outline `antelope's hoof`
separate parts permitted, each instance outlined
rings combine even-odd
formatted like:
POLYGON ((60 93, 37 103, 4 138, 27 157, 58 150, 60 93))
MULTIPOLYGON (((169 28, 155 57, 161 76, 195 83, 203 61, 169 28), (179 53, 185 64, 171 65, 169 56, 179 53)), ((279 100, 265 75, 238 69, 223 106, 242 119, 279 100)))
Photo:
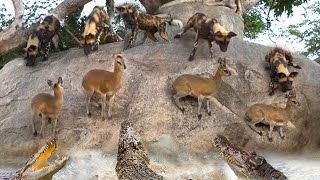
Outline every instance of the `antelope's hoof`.
POLYGON ((192 56, 191 55, 188 59, 189 61, 193 61, 194 57, 192 56))
POLYGON ((37 137, 38 134, 36 130, 33 134, 35 138, 36 137, 37 137))
POLYGON ((281 136, 282 141, 284 138, 285 140, 285 136, 281 136))
POLYGON ((90 118, 92 115, 93 114, 89 113, 86 115, 90 118))
POLYGON ((201 120, 202 116, 202 114, 199 114, 198 116, 198 120, 201 120))
POLYGON ((185 108, 182 108, 180 109, 183 114, 185 112, 185 108))
POLYGON ((111 114, 109 117, 108 115, 108 119, 111 120, 112 118, 111 114))
POLYGON ((273 138, 269 138, 268 136, 268 141, 271 142, 273 141, 273 138))
POLYGON ((257 133, 261 136, 264 134, 261 132, 257 133))
POLYGON ((212 113, 210 112, 208 112, 208 114, 210 117, 212 113))
POLYGON ((48 57, 43 57, 42 61, 47 61, 48 59, 48 57))
POLYGON ((269 91, 269 96, 275 95, 274 94, 274 92, 272 90, 270 93, 269 91))
POLYGON ((106 120, 105 119, 105 117, 102 117, 102 121, 106 120))

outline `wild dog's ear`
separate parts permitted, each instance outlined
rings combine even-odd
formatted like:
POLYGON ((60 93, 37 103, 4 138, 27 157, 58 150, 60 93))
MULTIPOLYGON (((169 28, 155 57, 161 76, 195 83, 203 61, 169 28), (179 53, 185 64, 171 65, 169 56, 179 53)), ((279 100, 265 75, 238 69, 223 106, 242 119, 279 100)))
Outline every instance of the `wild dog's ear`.
POLYGON ((292 54, 288 51, 285 50, 285 58, 290 61, 294 60, 293 59, 293 58, 292 54))
POLYGON ((269 63, 270 63, 271 52, 268 52, 265 56, 265 61, 269 63))
POLYGON ((62 85, 63 83, 63 81, 61 77, 59 77, 58 80, 58 84, 62 85))
POLYGON ((231 31, 232 32, 229 32, 227 36, 230 38, 236 36, 237 36, 237 34, 231 31))
POLYGON ((47 83, 52 89, 53 85, 53 84, 51 80, 47 80, 47 83))
POLYGON ((285 74, 281 72, 279 73, 277 73, 277 74, 280 79, 286 77, 286 74, 285 74))
POLYGON ((289 77, 293 78, 297 76, 298 74, 298 72, 291 72, 289 76, 289 77))

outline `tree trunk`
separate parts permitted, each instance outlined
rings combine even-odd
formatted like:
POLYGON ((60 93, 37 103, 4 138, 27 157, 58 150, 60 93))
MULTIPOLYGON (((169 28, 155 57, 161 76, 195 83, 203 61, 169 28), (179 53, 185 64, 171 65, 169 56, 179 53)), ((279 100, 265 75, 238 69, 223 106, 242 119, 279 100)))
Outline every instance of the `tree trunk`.
MULTIPOLYGON (((23 29, 22 23, 23 19, 23 5, 22 0, 12 0, 14 5, 15 11, 15 21, 7 28, 4 31, 0 32, 0 54, 3 54, 21 45, 27 41, 28 36, 36 26, 37 22, 32 25, 27 29, 23 29)), ((65 0, 54 9, 50 14, 52 14, 58 18, 61 21, 64 17, 73 12, 87 3, 91 1, 92 0, 65 0)))

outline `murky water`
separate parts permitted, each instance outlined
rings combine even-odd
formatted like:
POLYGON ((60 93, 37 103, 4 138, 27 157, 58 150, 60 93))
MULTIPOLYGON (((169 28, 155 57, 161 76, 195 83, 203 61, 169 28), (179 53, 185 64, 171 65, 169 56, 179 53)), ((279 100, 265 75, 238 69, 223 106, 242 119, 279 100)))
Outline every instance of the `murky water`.
MULTIPOLYGON (((188 158, 182 158, 174 162, 167 160, 159 159, 159 157, 151 157, 151 168, 159 174, 162 175, 168 179, 204 179, 208 180, 223 179, 233 180, 238 179, 223 159, 213 153, 212 156, 199 159, 190 157, 188 158)), ((67 165, 54 176, 53 180, 63 180, 67 179, 70 180, 87 179, 89 180, 94 179, 106 179, 110 180, 117 179, 115 171, 116 161, 116 154, 107 154, 100 151, 88 150, 80 150, 72 153, 71 158, 67 165)), ((271 164, 277 169, 283 172, 291 180, 320 180, 320 153, 311 153, 313 154, 295 155, 262 154, 267 160, 271 164)), ((0 161, 0 172, 15 170, 24 164, 16 160, 4 161, 0 161)))

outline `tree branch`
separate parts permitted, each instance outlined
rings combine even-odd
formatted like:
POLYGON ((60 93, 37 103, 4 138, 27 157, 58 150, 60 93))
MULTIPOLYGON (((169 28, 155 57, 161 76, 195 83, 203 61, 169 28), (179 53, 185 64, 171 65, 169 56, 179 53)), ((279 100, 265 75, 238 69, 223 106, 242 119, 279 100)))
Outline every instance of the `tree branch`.
MULTIPOLYGON (((28 33, 29 35, 36 26, 38 22, 37 22, 32 25, 27 29, 22 29, 22 25, 23 17, 22 19, 23 11, 23 7, 22 0, 12 0, 14 4, 15 8, 16 15, 16 19, 8 28, 1 32, 0 33, 0 54, 6 53, 10 50, 15 48, 23 44, 27 41, 28 33), (14 24, 17 19, 17 17, 21 20, 21 24, 14 24)), ((50 14, 54 15, 56 17, 61 21, 64 17, 73 12, 87 3, 91 1, 92 0, 65 0, 54 9, 50 14)))
POLYGON ((15 34, 23 28, 23 20, 24 8, 22 0, 12 0, 13 5, 14 7, 15 15, 15 19, 11 25, 4 30, 0 32, 0 53, 3 46, 6 46, 6 42, 7 43, 11 41, 15 38, 15 34))
POLYGON ((241 3, 243 7, 243 13, 254 6, 259 3, 260 0, 241 0, 241 3))

